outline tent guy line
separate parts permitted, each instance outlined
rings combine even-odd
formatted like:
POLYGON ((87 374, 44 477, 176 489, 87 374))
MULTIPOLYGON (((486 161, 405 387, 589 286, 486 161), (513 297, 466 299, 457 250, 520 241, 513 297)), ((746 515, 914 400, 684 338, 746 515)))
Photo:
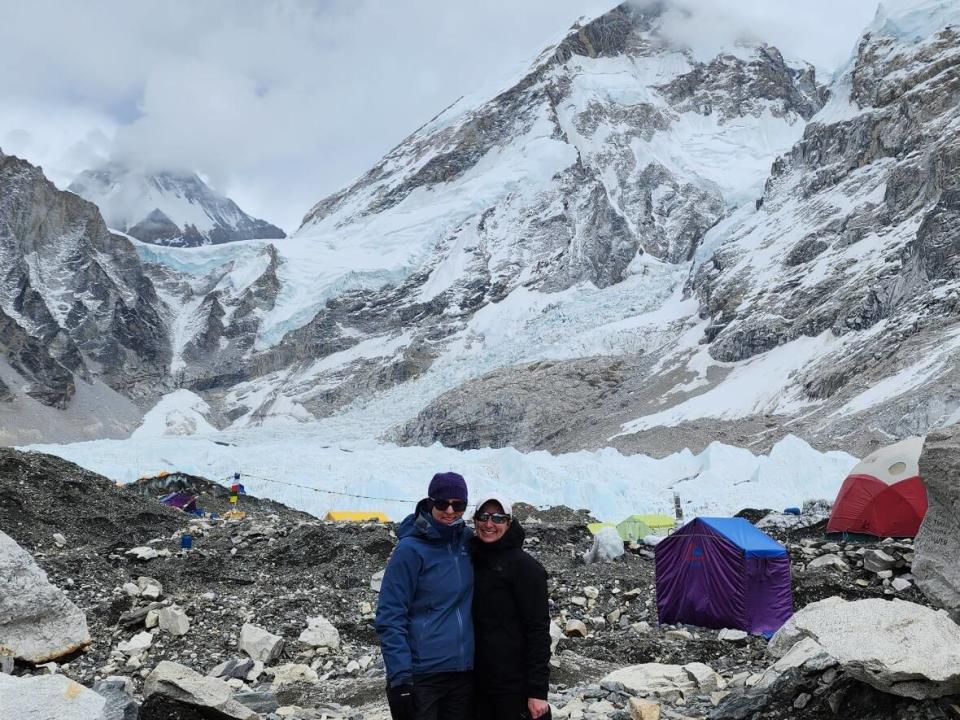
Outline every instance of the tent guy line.
MULTIPOLYGON (((296 483, 271 479, 245 473, 239 473, 241 478, 247 478, 275 484, 284 485, 309 490, 314 492, 363 499, 405 503, 416 503, 420 500, 403 499, 373 496, 349 493, 341 491, 329 490, 314 487, 296 483)), ((231 476, 224 481, 229 482, 235 476, 231 476)))

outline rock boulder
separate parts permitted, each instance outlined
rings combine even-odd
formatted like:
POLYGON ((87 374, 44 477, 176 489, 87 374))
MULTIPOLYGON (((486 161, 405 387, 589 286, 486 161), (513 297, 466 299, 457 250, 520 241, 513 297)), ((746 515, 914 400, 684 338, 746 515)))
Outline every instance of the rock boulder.
MULTIPOLYGON (((776 657, 787 658, 801 642, 807 646, 802 654, 804 664, 816 656, 832 656, 849 676, 889 693, 917 699, 933 698, 960 693, 960 627, 945 614, 917 604, 898 600, 869 599, 850 602, 829 598, 808 605, 796 613, 771 639, 768 649, 776 657), (810 639, 820 646, 822 653, 810 644, 810 639)), ((824 661, 819 669, 828 666, 824 661)))
POLYGON ((960 464, 960 424, 931 431, 926 438, 919 462, 920 474, 926 484, 929 507, 915 541, 915 557, 912 567, 917 586, 931 599, 953 610, 960 610, 960 563, 956 562, 960 554, 960 464))
POLYGON ((0 531, 0 648, 7 654, 32 663, 43 663, 71 653, 91 643, 85 615, 63 592, 49 582, 45 573, 35 562, 31 555, 4 533, 0 531))
POLYGON ((106 720, 107 698, 60 674, 20 677, 0 674, 0 718, 26 720, 106 720))
POLYGON ((151 697, 157 695, 191 707, 204 708, 207 713, 215 717, 234 718, 238 720, 255 720, 259 717, 257 713, 232 699, 233 689, 225 682, 215 678, 205 677, 185 666, 169 661, 161 661, 147 677, 144 683, 143 692, 145 700, 149 701, 151 697))

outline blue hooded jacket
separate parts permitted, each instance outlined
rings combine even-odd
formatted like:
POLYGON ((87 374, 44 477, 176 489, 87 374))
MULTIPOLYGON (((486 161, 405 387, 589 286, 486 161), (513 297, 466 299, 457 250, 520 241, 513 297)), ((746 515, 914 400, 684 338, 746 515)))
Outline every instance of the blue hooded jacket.
POLYGON ((375 622, 387 671, 388 683, 391 687, 412 682, 413 675, 472 670, 474 658, 474 634, 472 618, 473 572, 468 544, 473 532, 460 521, 449 526, 435 521, 421 502, 415 513, 404 519, 397 529, 398 543, 387 564, 382 582, 375 622))

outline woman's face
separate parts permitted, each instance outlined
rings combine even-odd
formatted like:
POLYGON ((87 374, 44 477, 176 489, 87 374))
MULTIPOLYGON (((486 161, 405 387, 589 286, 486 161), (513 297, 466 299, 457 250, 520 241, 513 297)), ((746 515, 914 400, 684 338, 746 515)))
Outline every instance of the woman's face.
POLYGON ((435 500, 431 512, 434 519, 441 523, 449 525, 453 523, 461 518, 466 508, 466 502, 458 499, 447 499, 446 501, 442 500, 435 500), (445 509, 440 509, 439 505, 446 505, 445 509), (455 509, 454 504, 461 508, 460 510, 455 509))
POLYGON ((497 501, 488 501, 479 510, 475 519, 475 523, 476 533, 480 540, 486 543, 490 543, 495 542, 503 537, 508 528, 510 523, 509 519, 500 523, 494 522, 493 515, 503 515, 503 508, 497 501), (487 520, 481 520, 480 516, 486 516, 487 520))

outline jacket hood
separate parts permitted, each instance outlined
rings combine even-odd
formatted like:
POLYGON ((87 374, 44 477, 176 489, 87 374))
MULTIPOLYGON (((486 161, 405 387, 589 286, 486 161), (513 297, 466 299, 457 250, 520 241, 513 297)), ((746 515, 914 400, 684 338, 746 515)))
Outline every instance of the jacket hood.
POLYGON ((431 541, 447 541, 452 537, 463 532, 466 526, 462 518, 449 525, 437 522, 430 513, 429 498, 425 498, 418 502, 414 512, 406 517, 397 528, 396 532, 398 540, 408 536, 418 536, 431 541))
POLYGON ((471 540, 471 545, 474 551, 482 553, 489 552, 497 552, 512 549, 522 548, 525 538, 525 532, 518 520, 513 519, 504 535, 498 540, 492 543, 483 542, 476 534, 471 540))

